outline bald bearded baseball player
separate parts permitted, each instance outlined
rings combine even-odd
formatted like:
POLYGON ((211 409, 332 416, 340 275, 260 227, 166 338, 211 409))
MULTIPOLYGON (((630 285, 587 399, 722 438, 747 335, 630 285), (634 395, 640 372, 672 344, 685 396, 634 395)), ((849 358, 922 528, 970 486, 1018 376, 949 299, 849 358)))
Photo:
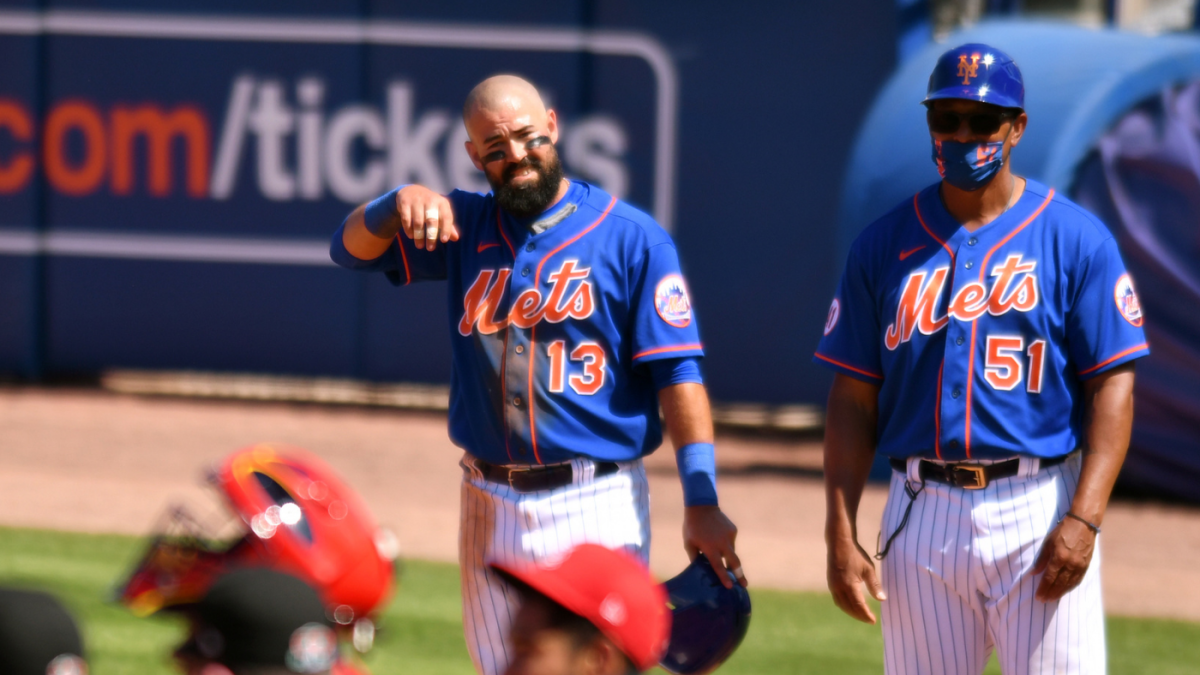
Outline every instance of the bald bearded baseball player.
POLYGON ((746 583, 734 546, 736 529, 718 507, 711 414, 699 364, 704 350, 673 240, 649 216, 591 184, 566 178, 555 147, 560 123, 531 83, 510 74, 481 81, 468 95, 462 114, 469 138, 464 149, 492 186, 489 195, 455 191, 445 197, 419 185, 404 185, 353 211, 332 239, 331 256, 349 269, 382 272, 396 285, 446 280, 453 360, 449 429, 451 439, 464 450, 460 547, 465 637, 477 669, 486 675, 502 674, 514 655, 508 636, 520 597, 485 561, 508 565, 547 561, 585 541, 628 551, 645 562, 649 554, 649 494, 642 458, 662 444, 660 404, 676 453, 685 495, 684 546, 693 558, 699 551, 746 583))

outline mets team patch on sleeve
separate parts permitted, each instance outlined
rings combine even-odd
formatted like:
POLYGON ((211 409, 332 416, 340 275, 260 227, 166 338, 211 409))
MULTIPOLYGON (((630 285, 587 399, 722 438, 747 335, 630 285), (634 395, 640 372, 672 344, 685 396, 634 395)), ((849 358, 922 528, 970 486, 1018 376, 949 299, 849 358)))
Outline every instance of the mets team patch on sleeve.
POLYGON ((665 322, 674 327, 683 328, 690 324, 692 316, 689 297, 682 277, 677 274, 672 274, 663 278, 656 287, 655 296, 655 306, 659 315, 665 322))
POLYGON ((1133 288, 1131 277, 1127 274, 1123 274, 1117 281, 1114 291, 1114 298, 1118 309, 1123 317, 1131 324, 1138 327, 1143 326, 1143 318, 1138 298, 1133 288))
POLYGON ((838 299, 834 298, 831 304, 824 329, 824 335, 829 335, 835 327, 840 315, 840 304, 838 299))

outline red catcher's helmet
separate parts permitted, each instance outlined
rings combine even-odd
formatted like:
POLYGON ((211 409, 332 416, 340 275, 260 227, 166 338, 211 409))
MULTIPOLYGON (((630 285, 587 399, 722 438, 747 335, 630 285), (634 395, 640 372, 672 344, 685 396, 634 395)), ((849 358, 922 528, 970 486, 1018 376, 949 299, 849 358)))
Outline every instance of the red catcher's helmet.
POLYGON ((261 444, 238 451, 228 457, 207 477, 239 521, 232 536, 222 537, 205 528, 181 508, 171 510, 164 530, 153 538, 147 551, 119 591, 119 599, 136 613, 144 616, 163 608, 198 601, 218 574, 235 567, 260 566, 286 571, 307 581, 316 589, 338 624, 355 624, 355 645, 364 639, 368 646, 375 627, 370 621, 358 622, 383 606, 394 588, 394 560, 399 549, 392 532, 379 528, 362 499, 317 456, 297 448, 261 444))

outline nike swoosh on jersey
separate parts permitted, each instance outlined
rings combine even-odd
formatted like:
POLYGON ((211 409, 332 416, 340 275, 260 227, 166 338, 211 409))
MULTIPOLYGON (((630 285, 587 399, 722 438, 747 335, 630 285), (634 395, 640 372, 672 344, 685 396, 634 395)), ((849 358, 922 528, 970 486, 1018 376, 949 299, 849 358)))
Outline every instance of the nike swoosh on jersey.
POLYGON ((477 248, 477 253, 481 252, 489 248, 494 247, 499 247, 498 241, 493 243, 480 243, 477 248))
POLYGON ((917 252, 927 247, 923 245, 918 247, 911 249, 907 251, 901 251, 899 255, 899 260, 902 261, 917 252))

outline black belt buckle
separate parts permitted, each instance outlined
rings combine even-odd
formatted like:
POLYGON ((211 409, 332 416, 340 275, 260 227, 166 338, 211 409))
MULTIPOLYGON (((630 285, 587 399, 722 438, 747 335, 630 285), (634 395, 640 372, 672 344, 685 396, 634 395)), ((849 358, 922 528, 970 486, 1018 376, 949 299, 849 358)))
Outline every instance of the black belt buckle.
POLYGON ((553 465, 549 466, 536 466, 525 468, 508 468, 507 481, 510 488, 521 493, 526 493, 549 489, 555 489, 571 483, 573 479, 573 468, 569 465, 553 465), (524 481, 525 485, 520 485, 524 481))
POLYGON ((988 484, 987 473, 987 467, 982 465, 953 465, 951 474, 954 486, 969 490, 977 490, 986 488, 988 484))

